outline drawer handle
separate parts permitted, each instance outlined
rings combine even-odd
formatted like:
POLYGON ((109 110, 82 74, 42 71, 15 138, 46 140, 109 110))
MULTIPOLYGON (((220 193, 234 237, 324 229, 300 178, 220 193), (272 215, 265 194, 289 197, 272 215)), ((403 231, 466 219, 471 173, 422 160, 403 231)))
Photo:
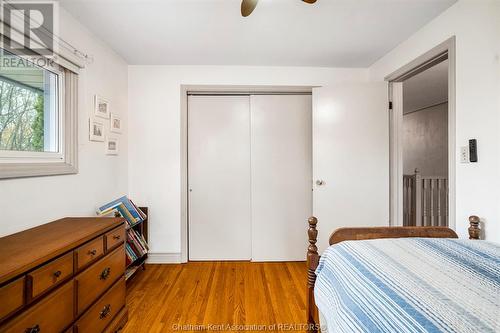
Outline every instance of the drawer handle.
POLYGON ((111 306, 110 304, 106 304, 108 305, 104 306, 103 310, 100 311, 100 314, 99 318, 102 319, 106 318, 107 316, 111 311, 111 306))
POLYGON ((53 273, 53 275, 57 278, 59 278, 61 276, 62 272, 59 270, 53 273))
POLYGON ((102 280, 106 280, 109 275, 110 275, 110 271, 111 271, 110 267, 105 268, 101 273, 100 276, 101 281, 102 280))
POLYGON ((113 239, 118 240, 122 237, 119 235, 115 235, 114 234, 113 239))
POLYGON ((40 328, 38 324, 36 325, 34 327, 28 328, 25 330, 25 333, 36 333, 40 332, 40 328))
POLYGON ((96 255, 97 251, 96 249, 92 249, 94 250, 90 250, 89 249, 88 254, 92 256, 96 255))

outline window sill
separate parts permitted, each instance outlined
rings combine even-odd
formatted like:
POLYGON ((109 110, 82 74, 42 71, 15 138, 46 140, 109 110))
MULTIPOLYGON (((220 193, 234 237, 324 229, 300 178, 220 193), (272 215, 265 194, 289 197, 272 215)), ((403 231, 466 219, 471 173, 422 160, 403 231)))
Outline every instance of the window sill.
POLYGON ((51 162, 47 163, 8 163, 0 164, 0 179, 5 179, 27 177, 31 177, 48 176, 70 174, 76 174, 78 170, 76 163, 71 164, 66 162, 51 162))

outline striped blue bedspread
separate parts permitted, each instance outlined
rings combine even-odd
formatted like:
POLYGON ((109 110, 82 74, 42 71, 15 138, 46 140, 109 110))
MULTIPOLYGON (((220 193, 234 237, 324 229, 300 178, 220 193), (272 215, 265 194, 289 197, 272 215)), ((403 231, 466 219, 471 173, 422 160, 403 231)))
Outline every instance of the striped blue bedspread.
POLYGON ((316 303, 328 326, 328 333, 345 332, 481 332, 500 332, 500 245, 484 241, 475 241, 452 239, 402 238, 400 239, 382 239, 359 241, 346 241, 329 247, 322 256, 316 272, 317 278, 314 291, 316 303))

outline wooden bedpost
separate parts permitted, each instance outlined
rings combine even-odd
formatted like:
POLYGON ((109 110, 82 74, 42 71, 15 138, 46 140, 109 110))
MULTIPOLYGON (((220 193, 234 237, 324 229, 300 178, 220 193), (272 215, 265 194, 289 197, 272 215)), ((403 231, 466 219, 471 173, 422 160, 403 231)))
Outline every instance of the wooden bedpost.
POLYGON ((316 228, 317 222, 317 218, 313 216, 308 219, 309 228, 308 233, 309 244, 307 254, 307 304, 308 332, 317 332, 315 325, 319 325, 318 319, 318 315, 316 306, 314 300, 314 287, 316 279, 315 271, 319 263, 319 257, 318 250, 316 245, 318 232, 316 228))
POLYGON ((480 233, 481 229, 479 227, 480 218, 477 216, 474 215, 469 217, 470 227, 468 228, 469 238, 470 239, 480 240, 480 233))

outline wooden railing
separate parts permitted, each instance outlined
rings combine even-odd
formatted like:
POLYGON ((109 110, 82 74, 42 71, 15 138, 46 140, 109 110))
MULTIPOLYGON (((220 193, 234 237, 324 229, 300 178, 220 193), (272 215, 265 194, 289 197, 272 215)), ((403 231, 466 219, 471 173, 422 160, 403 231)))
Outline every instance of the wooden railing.
POLYGON ((448 226, 448 180, 446 177, 434 176, 421 176, 417 168, 414 175, 403 175, 403 226, 448 226))

